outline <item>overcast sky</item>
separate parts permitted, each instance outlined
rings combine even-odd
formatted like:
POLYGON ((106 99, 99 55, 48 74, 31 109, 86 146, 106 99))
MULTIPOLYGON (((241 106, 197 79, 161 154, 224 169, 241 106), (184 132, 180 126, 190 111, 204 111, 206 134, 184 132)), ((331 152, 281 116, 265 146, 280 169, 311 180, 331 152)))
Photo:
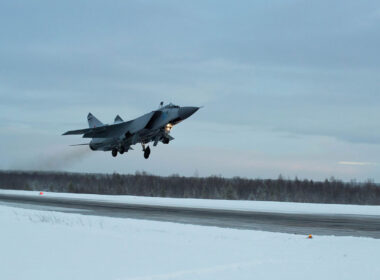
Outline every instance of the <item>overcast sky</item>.
POLYGON ((356 179, 362 181, 371 178, 380 183, 380 1, 203 1, 76 1, 0 1, 0 169, 26 169, 132 173, 143 170, 158 175, 180 174, 205 176, 212 175, 275 178, 279 175, 320 180, 333 176, 345 180, 356 179), (144 160, 140 147, 114 159, 110 153, 92 152, 86 147, 68 147, 69 144, 86 143, 86 139, 75 136, 60 136, 67 130, 87 127, 86 115, 90 111, 103 122, 111 123, 117 114, 126 119, 132 119, 157 108, 160 101, 171 102, 183 106, 205 106, 188 120, 173 128, 172 135, 176 139, 169 145, 160 145, 153 149, 150 160, 144 160))

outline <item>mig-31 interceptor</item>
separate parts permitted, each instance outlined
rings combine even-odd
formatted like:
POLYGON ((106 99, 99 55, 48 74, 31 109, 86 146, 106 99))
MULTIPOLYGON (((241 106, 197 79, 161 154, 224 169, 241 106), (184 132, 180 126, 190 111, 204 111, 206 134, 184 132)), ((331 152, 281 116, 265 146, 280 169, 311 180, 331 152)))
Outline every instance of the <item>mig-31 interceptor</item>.
POLYGON ((151 141, 155 147, 160 142, 167 144, 174 139, 170 134, 171 128, 175 125, 188 118, 197 111, 200 107, 182 107, 172 104, 164 105, 161 101, 159 109, 151 112, 135 119, 129 121, 125 121, 117 114, 113 124, 104 124, 90 113, 87 116, 89 128, 77 130, 67 131, 63 135, 83 135, 83 138, 92 138, 89 144, 77 144, 80 145, 89 145, 90 149, 94 151, 111 151, 114 158, 119 154, 132 150, 132 145, 141 143, 144 154, 144 158, 149 158, 150 152, 150 147, 146 145, 151 141))

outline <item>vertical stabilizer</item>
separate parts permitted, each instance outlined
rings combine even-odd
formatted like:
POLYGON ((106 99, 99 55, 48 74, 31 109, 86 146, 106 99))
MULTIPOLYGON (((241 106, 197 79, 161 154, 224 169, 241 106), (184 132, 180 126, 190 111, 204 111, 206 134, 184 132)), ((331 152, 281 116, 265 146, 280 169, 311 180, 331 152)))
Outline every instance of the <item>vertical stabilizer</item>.
POLYGON ((91 128, 102 126, 103 126, 103 123, 100 121, 94 116, 90 113, 89 113, 87 117, 89 126, 91 128))
POLYGON ((123 120, 118 114, 115 118, 114 123, 118 123, 123 122, 123 120))

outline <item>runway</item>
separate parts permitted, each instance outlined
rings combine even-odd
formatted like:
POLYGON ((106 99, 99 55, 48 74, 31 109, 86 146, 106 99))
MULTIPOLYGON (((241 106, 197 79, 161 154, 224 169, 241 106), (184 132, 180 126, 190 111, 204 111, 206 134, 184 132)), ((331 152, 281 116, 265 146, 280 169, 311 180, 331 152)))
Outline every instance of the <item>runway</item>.
POLYGON ((380 238, 380 216, 368 215, 318 214, 284 213, 228 210, 197 208, 172 206, 150 205, 90 200, 77 198, 34 196, 14 194, 0 194, 0 204, 31 209, 36 209, 46 211, 55 211, 71 213, 80 213, 86 215, 108 216, 112 217, 161 221, 219 227, 241 229, 300 234, 304 234, 348 236, 360 236, 365 237, 380 238))

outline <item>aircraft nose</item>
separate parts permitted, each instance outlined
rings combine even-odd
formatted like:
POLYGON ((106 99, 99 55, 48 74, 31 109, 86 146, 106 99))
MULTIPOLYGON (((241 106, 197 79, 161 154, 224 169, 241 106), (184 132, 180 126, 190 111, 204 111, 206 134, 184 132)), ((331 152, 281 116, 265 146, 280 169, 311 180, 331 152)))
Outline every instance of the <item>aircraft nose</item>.
POLYGON ((179 110, 179 117, 183 120, 189 117, 196 112, 199 108, 200 107, 181 107, 179 110))

